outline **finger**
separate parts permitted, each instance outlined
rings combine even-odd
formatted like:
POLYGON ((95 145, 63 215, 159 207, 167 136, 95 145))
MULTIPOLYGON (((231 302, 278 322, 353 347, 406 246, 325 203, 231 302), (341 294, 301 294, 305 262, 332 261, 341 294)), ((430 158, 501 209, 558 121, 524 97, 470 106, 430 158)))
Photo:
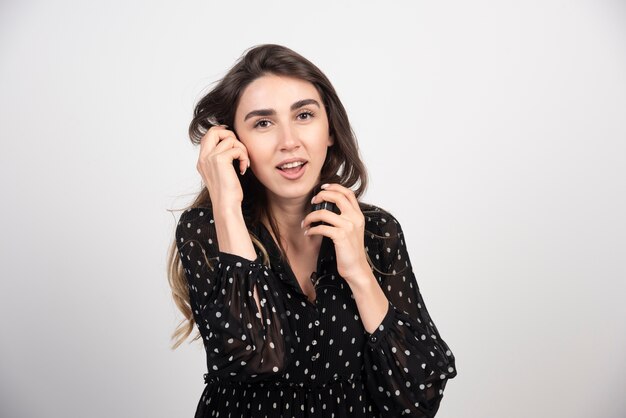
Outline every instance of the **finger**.
POLYGON ((211 150, 223 139, 227 137, 232 136, 236 138, 232 130, 226 129, 226 125, 217 125, 211 127, 203 136, 200 140, 200 144, 201 148, 207 148, 211 150))
POLYGON ((312 198, 312 204, 319 203, 323 201, 331 202, 336 204, 342 214, 349 212, 350 210, 354 210, 351 203, 345 195, 338 191, 334 190, 329 190, 327 189, 320 192, 312 198))
POLYGON ((214 150, 216 153, 220 153, 226 151, 226 150, 234 147, 237 143, 241 142, 237 140, 234 135, 231 135, 220 139, 216 146, 215 146, 214 150))
POLYGON ((348 199, 351 203, 353 205, 354 209, 360 212, 361 211, 360 206, 358 200, 354 191, 350 189, 346 189, 346 195, 348 199))
POLYGON ((250 166, 251 162, 247 149, 241 142, 237 140, 233 145, 233 149, 238 149, 242 151, 238 152, 233 152, 233 159, 239 159, 239 167, 241 175, 244 175, 246 171, 250 166))
POLYGON ((207 133, 201 138, 200 143, 201 147, 212 149, 217 146, 219 142, 229 137, 232 137, 236 139, 235 133, 227 129, 223 129, 218 127, 211 127, 207 133))
POLYGON ((196 165, 197 169, 205 180, 207 170, 211 170, 210 161, 215 161, 219 156, 219 161, 229 162, 233 167, 232 163, 235 159, 239 159, 239 173, 243 176, 251 163, 245 146, 237 138, 233 131, 226 129, 226 125, 218 125, 210 127, 207 133, 200 139, 200 150, 198 160, 196 165))
POLYGON ((250 167, 251 163, 247 150, 244 144, 240 141, 233 137, 229 137, 222 140, 215 148, 214 152, 220 154, 227 153, 231 161, 235 159, 239 159, 239 170, 242 175, 246 173, 244 172, 250 167), (243 152, 230 152, 230 150, 237 148, 243 152))
POLYGON ((303 234, 308 236, 313 235, 322 235, 328 237, 334 241, 336 240, 336 233, 337 229, 332 226, 324 225, 313 226, 315 227, 306 228, 303 233, 303 234))
POLYGON ((227 149, 232 148, 235 144, 240 143, 233 132, 225 129, 220 130, 211 128, 207 134, 201 139, 199 157, 200 161, 204 161, 213 153, 221 153, 227 149))
POLYGON ((339 184, 335 183, 330 183, 322 190, 328 190, 337 191, 343 194, 348 200, 352 206, 355 211, 361 211, 359 203, 353 190, 339 184))
POLYGON ((328 223, 332 227, 342 227, 347 221, 343 219, 340 215, 326 209, 322 209, 313 211, 308 214, 305 217, 302 222, 302 228, 307 229, 311 227, 314 223, 319 222, 324 222, 328 223))
POLYGON ((247 169, 250 165, 250 161, 246 148, 241 144, 236 144, 235 146, 223 152, 232 163, 235 159, 239 160, 239 171, 241 175, 244 175, 247 169))

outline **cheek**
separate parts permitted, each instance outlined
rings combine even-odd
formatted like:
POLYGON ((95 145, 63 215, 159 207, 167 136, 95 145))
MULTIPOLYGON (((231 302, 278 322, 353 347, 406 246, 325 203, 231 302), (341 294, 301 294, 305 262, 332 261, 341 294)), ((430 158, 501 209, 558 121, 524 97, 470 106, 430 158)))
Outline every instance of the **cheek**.
POLYGON ((251 166, 263 167, 271 164, 273 160, 271 150, 266 147, 262 147, 257 144, 245 146, 251 161, 251 166))

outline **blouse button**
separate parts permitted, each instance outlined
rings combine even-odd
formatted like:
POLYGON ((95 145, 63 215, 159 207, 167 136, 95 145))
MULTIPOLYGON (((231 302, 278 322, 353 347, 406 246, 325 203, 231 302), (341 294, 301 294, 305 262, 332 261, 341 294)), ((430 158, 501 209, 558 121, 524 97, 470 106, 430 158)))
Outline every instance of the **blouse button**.
POLYGON ((311 358, 312 361, 316 361, 317 359, 317 355, 313 355, 311 358))
POLYGON ((314 322, 316 326, 319 326, 320 325, 320 321, 319 320, 315 320, 315 322, 314 322))
POLYGON ((311 344, 314 345, 318 344, 317 343, 317 341, 316 340, 312 340, 311 344))
POLYGON ((377 338, 376 336, 373 336, 369 339, 373 342, 376 342, 377 338))

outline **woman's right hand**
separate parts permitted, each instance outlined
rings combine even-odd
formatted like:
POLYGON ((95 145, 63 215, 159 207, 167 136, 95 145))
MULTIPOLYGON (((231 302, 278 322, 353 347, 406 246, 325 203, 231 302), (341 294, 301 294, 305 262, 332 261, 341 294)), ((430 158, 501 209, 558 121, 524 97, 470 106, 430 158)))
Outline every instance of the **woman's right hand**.
POLYGON ((243 191, 239 180, 233 166, 233 160, 238 159, 240 172, 244 173, 249 166, 250 161, 246 147, 238 140, 233 131, 227 129, 226 125, 217 125, 210 128, 200 141, 200 150, 197 169, 201 175, 210 195, 213 207, 240 207, 243 200, 243 191))

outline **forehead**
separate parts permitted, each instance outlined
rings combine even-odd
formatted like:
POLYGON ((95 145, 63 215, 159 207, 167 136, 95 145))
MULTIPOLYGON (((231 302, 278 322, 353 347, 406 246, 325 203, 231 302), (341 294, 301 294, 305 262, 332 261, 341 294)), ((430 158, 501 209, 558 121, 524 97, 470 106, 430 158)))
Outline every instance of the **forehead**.
POLYGON ((243 91, 240 98, 237 113, 260 109, 274 109, 277 111, 289 111, 289 107, 295 102, 304 99, 312 98, 318 100, 321 104, 321 98, 315 86, 310 82, 296 78, 284 76, 270 75, 265 75, 254 80, 243 91))

